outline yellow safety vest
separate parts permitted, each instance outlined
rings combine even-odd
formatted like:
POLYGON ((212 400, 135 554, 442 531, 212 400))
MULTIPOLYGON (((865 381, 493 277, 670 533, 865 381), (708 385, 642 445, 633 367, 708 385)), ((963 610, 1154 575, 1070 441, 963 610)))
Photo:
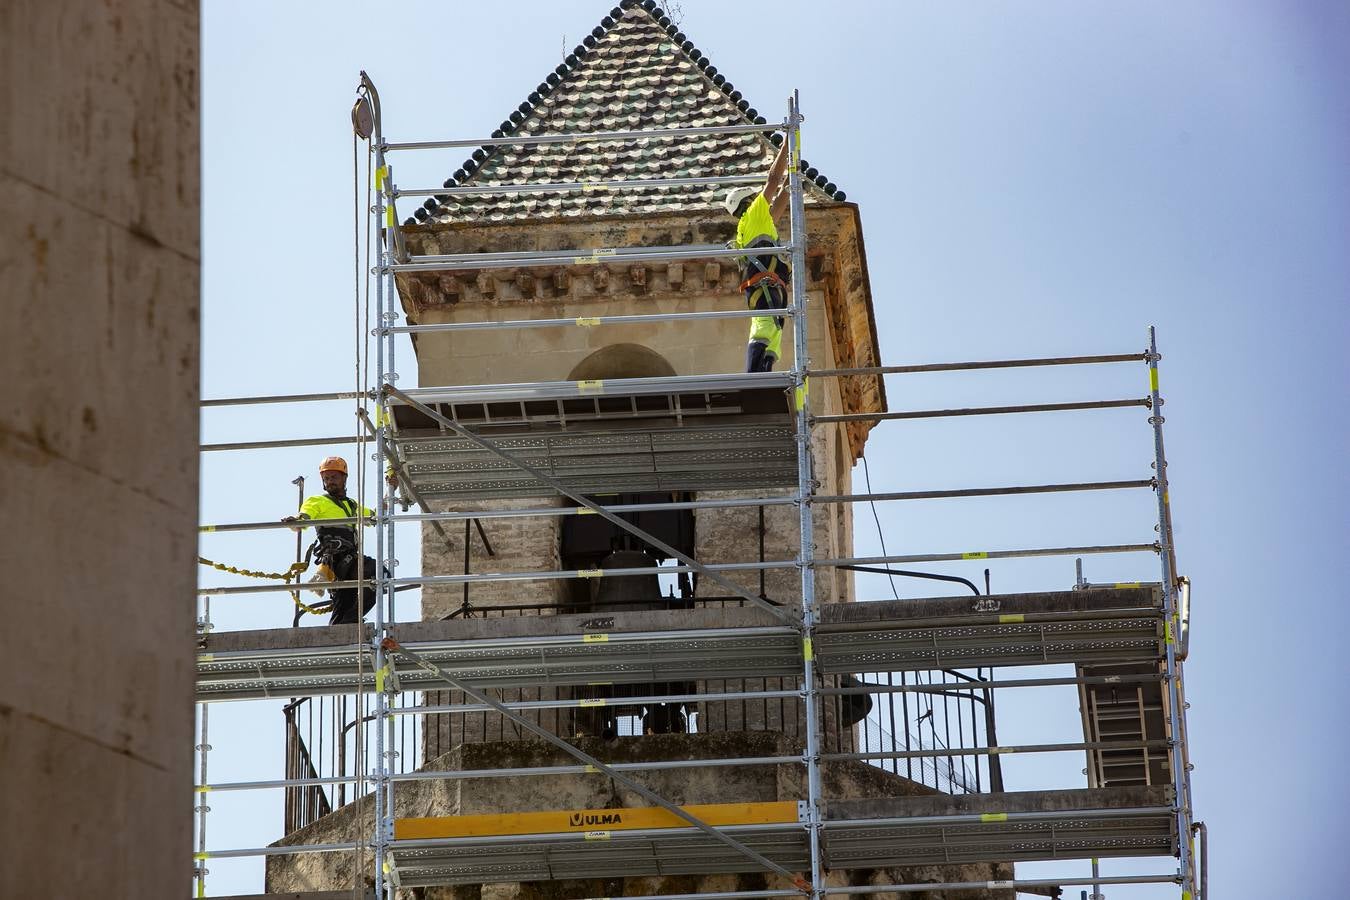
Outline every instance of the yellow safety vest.
POLYGON ((768 204, 763 193, 758 193, 747 210, 738 220, 736 238, 737 248, 744 248, 757 239, 763 236, 776 243, 779 237, 768 204))
MULTIPOLYGON (((356 517, 358 508, 363 516, 374 517, 374 512, 368 508, 360 507, 352 498, 344 498, 344 503, 339 503, 326 493, 307 498, 303 503, 300 510, 300 514, 314 520, 356 517)), ((365 523, 368 527, 374 523, 369 521, 365 523)))

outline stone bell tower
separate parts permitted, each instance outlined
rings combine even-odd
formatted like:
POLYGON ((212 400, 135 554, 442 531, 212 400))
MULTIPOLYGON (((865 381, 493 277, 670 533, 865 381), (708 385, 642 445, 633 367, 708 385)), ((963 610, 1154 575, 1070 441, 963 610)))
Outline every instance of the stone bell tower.
MULTIPOLYGON (((683 850, 661 850, 658 860, 590 852, 579 870, 527 826, 500 859, 474 848, 456 861, 418 840, 466 836, 559 814, 564 820, 539 826, 567 844, 592 822, 660 813, 641 792, 589 765, 560 773, 576 760, 529 730, 538 728, 607 764, 632 762, 644 787, 681 807, 745 804, 795 834, 807 795, 801 633, 782 626, 802 609, 801 552, 825 561, 853 556, 852 506, 842 502, 813 504, 814 547, 802 548, 792 319, 776 373, 743 373, 748 319, 717 314, 745 309, 740 272, 724 250, 737 224, 722 206, 729 178, 764 179, 783 142, 746 99, 653 4, 624 0, 526 99, 399 230, 410 264, 396 269, 397 294, 413 334, 420 384, 390 418, 402 463, 428 509, 460 517, 423 531, 422 622, 396 626, 407 647, 434 632, 450 654, 496 647, 462 683, 487 685, 530 726, 473 703, 468 694, 405 674, 401 690, 422 692, 421 761, 429 777, 395 786, 394 855, 426 898, 617 896, 792 887, 782 874, 733 854, 687 866, 683 850), (684 667, 680 659, 701 641, 735 641, 734 630, 746 625, 782 636, 773 665, 758 669, 728 643, 717 646, 736 666, 684 667), (617 647, 594 678, 584 648, 641 632, 645 645, 627 660, 617 647), (613 508, 645 538, 578 504, 578 498, 613 508), (573 135, 561 142, 511 142, 511 137, 573 135)), ((859 210, 834 184, 803 160, 806 256, 791 277, 805 289, 806 348, 813 371, 880 366, 859 210)), ((814 496, 851 495, 851 472, 886 397, 878 375, 811 378, 806 389, 816 423, 809 441, 814 496)), ((894 798, 939 793, 856 759, 845 759, 822 774, 822 798, 894 798)), ((345 857, 302 854, 297 863, 269 863, 269 889, 350 884, 357 874, 345 857)), ((829 696, 819 705, 826 750, 848 753, 870 700, 829 696)), ((336 812, 285 841, 321 844, 374 817, 363 807, 336 812)), ((816 571, 816 604, 846 604, 856 599, 848 571, 824 565, 816 571)), ((931 868, 958 880, 1008 877, 1002 863, 931 868)), ((878 875, 881 884, 920 877, 908 871, 878 875)), ((723 819, 717 825, 765 826, 723 819)))
MULTIPOLYGON (((600 384, 617 379, 728 374, 743 372, 747 319, 679 319, 680 314, 744 308, 737 267, 727 258, 626 261, 606 248, 723 245, 734 236, 735 222, 721 206, 727 187, 695 183, 699 177, 765 176, 782 140, 779 134, 743 133, 561 144, 485 146, 475 150, 445 184, 448 193, 428 201, 402 229, 413 257, 576 250, 589 254, 561 263, 400 274, 396 282, 409 325, 556 320, 570 324, 418 333, 416 350, 422 387, 555 383, 600 384), (593 183, 597 187, 566 192, 456 195, 454 189, 530 183, 593 183), (688 178, 682 185, 616 190, 608 181, 688 178), (637 324, 607 322, 618 316, 650 317, 637 324)), ((766 121, 691 43, 638 4, 614 11, 493 135, 744 126, 766 121)), ((879 363, 859 211, 833 184, 806 164, 807 271, 809 356, 817 369, 869 366, 879 363)), ((594 516, 483 519, 483 530, 456 530, 448 541, 428 527, 422 546, 427 574, 585 570, 655 557, 594 516)), ((643 528, 656 529, 705 565, 792 559, 796 553, 799 515, 789 506, 727 508, 641 514, 643 528)), ((648 462, 632 454, 607 459, 614 471, 595 473, 596 494, 621 494, 624 503, 785 495, 786 490, 762 490, 756 474, 770 467, 793 466, 749 420, 733 442, 711 447, 688 435, 690 453, 703 453, 705 477, 673 491, 624 477, 625 466, 641 468, 648 462)), ((540 614, 641 605, 624 604, 607 578, 476 582, 424 590, 423 616, 540 614)), ((846 422, 814 430, 814 469, 821 494, 849 494, 851 468, 862 452, 870 422, 846 422)), ((878 377, 825 378, 810 384, 813 413, 874 413, 884 408, 884 386, 878 377)), ((795 717, 706 703, 700 711, 700 732, 767 728, 795 732, 795 717)), ((817 557, 851 556, 851 506, 836 504, 816 507, 817 557)), ((785 567, 729 574, 737 583, 776 602, 792 604, 799 589, 797 569, 785 567)), ((427 729, 427 755, 498 734, 490 725, 446 721, 427 729)), ((824 568, 817 578, 821 603, 853 600, 851 578, 824 568)), ((663 591, 688 605, 727 591, 685 579, 663 591)), ((540 496, 514 496, 504 487, 500 499, 467 501, 484 508, 541 506, 540 496)), ((622 429, 625 410, 596 393, 595 410, 622 429)), ((577 723, 548 716, 550 727, 570 737, 577 723)), ((661 592, 654 579, 630 582, 639 593, 661 592)), ((792 365, 790 325, 779 370, 792 365)), ((434 507, 465 509, 465 502, 442 498, 434 507)), ((763 425, 766 430, 788 425, 782 415, 763 425)))

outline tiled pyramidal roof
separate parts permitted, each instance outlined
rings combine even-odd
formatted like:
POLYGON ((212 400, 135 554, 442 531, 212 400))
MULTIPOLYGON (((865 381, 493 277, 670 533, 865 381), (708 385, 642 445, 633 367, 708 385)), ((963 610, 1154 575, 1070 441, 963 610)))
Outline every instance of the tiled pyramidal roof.
MULTIPOLYGON (((766 120, 671 21, 653 0, 627 0, 608 15, 491 135, 566 133, 761 124, 766 120)), ((444 187, 764 174, 783 136, 750 133, 523 146, 480 146, 445 183, 444 187)), ((643 189, 510 194, 457 197, 441 194, 425 203, 405 225, 427 222, 501 222, 528 219, 654 213, 720 209, 726 186, 697 185, 643 189)), ((822 199, 845 200, 845 194, 803 160, 804 175, 812 181, 811 193, 822 199)))

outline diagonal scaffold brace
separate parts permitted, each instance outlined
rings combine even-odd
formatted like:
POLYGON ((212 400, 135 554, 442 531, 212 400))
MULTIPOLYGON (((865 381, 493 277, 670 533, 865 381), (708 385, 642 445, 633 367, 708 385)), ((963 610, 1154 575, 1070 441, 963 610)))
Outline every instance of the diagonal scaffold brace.
POLYGON ((572 500, 676 559, 702 577, 765 610, 795 629, 801 629, 801 622, 787 610, 766 601, 709 569, 658 538, 587 498, 570 490, 554 477, 522 460, 472 431, 387 383, 382 392, 385 397, 395 397, 461 437, 513 465, 572 500))
POLYGON ((405 648, 394 637, 386 637, 380 644, 386 653, 403 657, 477 701, 490 707, 524 729, 556 746, 588 766, 630 789, 763 867, 787 879, 805 893, 809 893, 809 885, 803 879, 732 837, 709 825, 635 780, 571 744, 481 691, 455 678, 434 663, 405 648))

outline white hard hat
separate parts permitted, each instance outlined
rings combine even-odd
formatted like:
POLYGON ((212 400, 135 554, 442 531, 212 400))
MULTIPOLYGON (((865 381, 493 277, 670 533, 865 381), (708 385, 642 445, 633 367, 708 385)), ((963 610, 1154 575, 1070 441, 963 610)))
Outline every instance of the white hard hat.
POLYGON ((752 198, 755 194, 759 193, 759 189, 752 186, 738 186, 731 189, 725 197, 724 206, 729 215, 736 215, 737 210, 742 203, 746 200, 752 198))

